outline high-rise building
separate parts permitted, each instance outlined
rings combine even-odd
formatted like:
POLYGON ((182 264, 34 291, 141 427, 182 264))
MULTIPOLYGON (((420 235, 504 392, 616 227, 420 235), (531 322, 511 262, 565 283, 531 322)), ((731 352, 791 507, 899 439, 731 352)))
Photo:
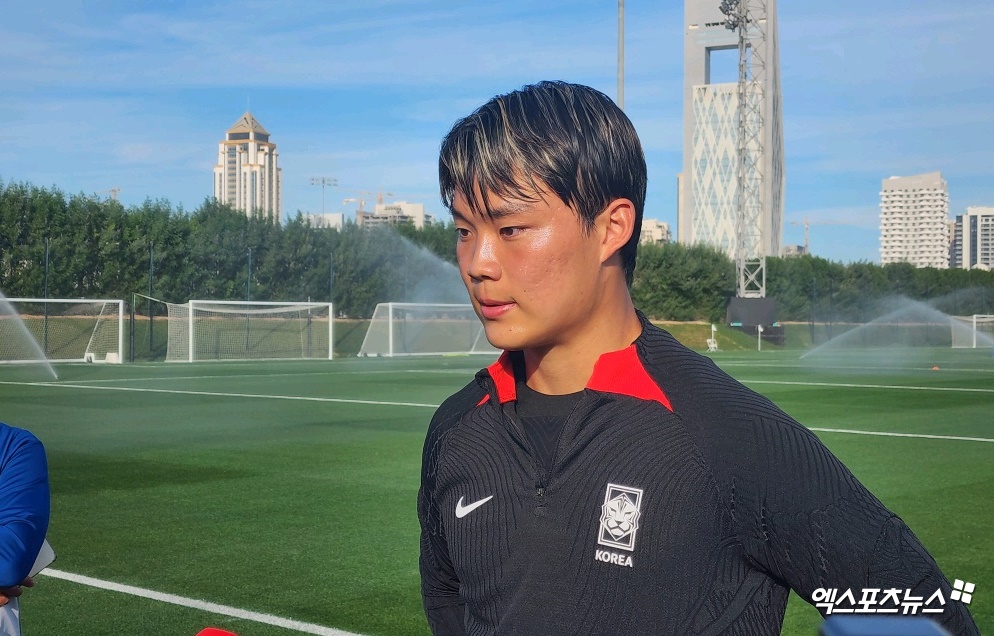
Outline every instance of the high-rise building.
POLYGON ((957 215, 954 226, 952 247, 950 253, 950 267, 968 269, 978 268, 987 270, 994 269, 994 207, 968 207, 966 213, 962 215, 957 215))
MULTIPOLYGON (((703 243, 717 247, 733 258, 737 257, 738 183, 739 96, 737 82, 712 82, 712 57, 719 55, 738 60, 738 34, 727 28, 717 0, 685 0, 684 95, 683 170, 678 182, 678 241, 688 244, 703 243)), ((750 66, 747 112, 752 113, 745 123, 753 137, 748 148, 757 155, 754 168, 747 167, 747 177, 758 197, 743 233, 746 259, 780 255, 783 227, 784 155, 781 93, 776 8, 776 0, 741 0, 747 3, 753 23, 749 28, 750 66)))
POLYGON ((220 202, 244 211, 250 216, 256 214, 280 223, 282 212, 282 172, 278 165, 278 155, 275 144, 270 141, 270 134, 254 117, 250 112, 246 112, 227 132, 224 140, 219 143, 218 160, 214 170, 214 196, 220 202))
POLYGON ((302 220, 308 223, 315 228, 330 228, 339 230, 343 229, 345 222, 344 217, 344 213, 301 213, 302 220))
POLYGON ((640 234, 639 244, 663 244, 668 243, 672 240, 670 227, 668 223, 655 219, 643 219, 640 234))
POLYGON ((426 213, 423 204, 400 201, 396 201, 392 203, 376 203, 374 211, 370 212, 360 209, 356 211, 356 220, 358 225, 368 227, 386 225, 397 225, 407 223, 412 224, 415 228, 422 229, 426 223, 434 222, 432 215, 426 213))
POLYGON ((948 268, 950 247, 948 224, 948 187, 940 172, 925 174, 905 177, 891 177, 883 180, 880 195, 880 253, 882 265, 904 262, 920 267, 948 268))

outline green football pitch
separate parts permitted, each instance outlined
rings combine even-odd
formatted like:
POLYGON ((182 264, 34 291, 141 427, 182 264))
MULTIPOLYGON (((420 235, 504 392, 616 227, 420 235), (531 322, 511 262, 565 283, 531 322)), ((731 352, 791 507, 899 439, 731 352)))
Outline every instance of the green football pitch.
MULTIPOLYGON (((191 636, 209 624, 246 636, 306 634, 427 635, 419 598, 417 496, 422 438, 433 408, 490 361, 483 356, 425 359, 346 359, 318 362, 75 365, 57 366, 57 381, 37 368, 0 366, 0 420, 32 430, 47 446, 53 495, 50 541, 60 556, 21 601, 25 635, 147 634, 191 636)), ((907 520, 949 577, 977 584, 970 608, 984 633, 994 631, 994 366, 990 350, 922 350, 914 361, 884 351, 812 365, 796 351, 714 353, 715 361, 739 380, 769 397, 816 433, 886 505, 907 520)), ((793 597, 783 633, 816 635, 820 618, 814 609, 793 597)))

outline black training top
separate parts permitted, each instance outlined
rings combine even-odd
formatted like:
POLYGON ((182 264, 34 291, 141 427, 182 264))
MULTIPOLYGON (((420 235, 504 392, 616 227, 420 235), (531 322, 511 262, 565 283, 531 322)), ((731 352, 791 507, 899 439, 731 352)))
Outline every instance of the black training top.
POLYGON ((951 599, 951 590, 934 561, 903 522, 869 493, 814 435, 761 396, 747 388, 643 318, 643 333, 631 347, 601 356, 584 391, 562 426, 551 469, 543 467, 517 415, 513 353, 507 353, 441 406, 432 420, 425 442, 420 497, 422 594, 429 624, 435 635, 734 634, 749 636, 779 634, 790 588, 811 603, 822 600, 822 590, 852 591, 858 602, 863 588, 893 589, 931 601, 932 617, 954 634, 980 634, 962 603, 951 599))

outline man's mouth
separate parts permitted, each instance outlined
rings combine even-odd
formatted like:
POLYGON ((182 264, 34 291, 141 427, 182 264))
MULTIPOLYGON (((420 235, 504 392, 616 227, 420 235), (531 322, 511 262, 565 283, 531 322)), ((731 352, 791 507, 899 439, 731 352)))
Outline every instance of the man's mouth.
POLYGON ((482 316, 489 320, 495 319, 502 315, 517 305, 513 302, 507 302, 487 299, 479 300, 482 316))

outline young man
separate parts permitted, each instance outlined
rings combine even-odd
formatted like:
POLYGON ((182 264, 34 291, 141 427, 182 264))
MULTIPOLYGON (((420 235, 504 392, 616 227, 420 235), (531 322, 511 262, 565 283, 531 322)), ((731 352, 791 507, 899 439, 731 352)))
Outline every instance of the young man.
POLYGON ((950 600, 950 588, 935 563, 904 523, 875 499, 813 435, 770 402, 729 377, 706 358, 689 351, 635 310, 629 295, 646 187, 646 163, 631 121, 605 96, 585 86, 545 82, 495 98, 455 125, 440 147, 440 187, 458 230, 457 254, 461 275, 491 344, 506 351, 436 411, 426 438, 420 496, 422 593, 428 621, 435 635, 534 634, 779 634, 790 588, 812 603, 819 589, 899 588, 926 599, 941 591, 943 612, 931 615, 956 634, 979 633, 963 604, 950 600))

